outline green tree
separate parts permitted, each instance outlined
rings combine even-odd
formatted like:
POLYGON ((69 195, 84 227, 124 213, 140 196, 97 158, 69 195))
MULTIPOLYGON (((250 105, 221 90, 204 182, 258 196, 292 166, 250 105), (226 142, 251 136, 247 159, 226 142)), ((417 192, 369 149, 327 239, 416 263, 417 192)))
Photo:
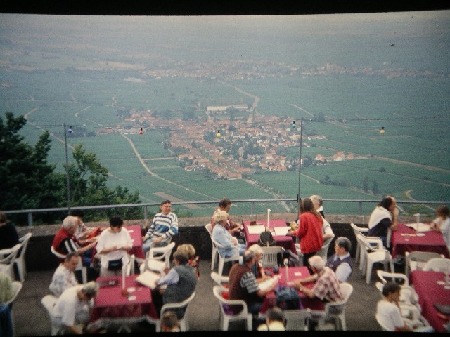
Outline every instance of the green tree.
MULTIPOLYGON (((5 112, 5 118, 0 117, 0 209, 7 210, 12 210, 57 207, 60 200, 64 200, 64 175, 60 174, 54 173, 55 166, 48 163, 47 158, 51 142, 49 133, 45 132, 40 136, 35 146, 27 144, 19 132, 26 123, 26 119, 22 116, 16 117, 10 112, 5 112)), ((35 220, 43 219, 44 215, 37 214, 35 220)), ((14 221, 21 223, 18 217, 14 221)))

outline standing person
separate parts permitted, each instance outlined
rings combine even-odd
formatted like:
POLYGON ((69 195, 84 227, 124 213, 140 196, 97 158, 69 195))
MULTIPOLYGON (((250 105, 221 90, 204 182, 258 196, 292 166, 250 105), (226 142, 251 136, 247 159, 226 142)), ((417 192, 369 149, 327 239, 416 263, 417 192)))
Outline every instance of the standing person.
MULTIPOLYGON (((157 312, 160 312, 162 305, 169 303, 178 303, 183 301, 190 297, 195 290, 197 282, 197 276, 193 267, 188 264, 188 256, 184 250, 177 250, 173 255, 174 265, 167 274, 161 277, 157 282, 157 288, 160 292, 152 292, 156 295, 154 301, 157 312), (162 304, 161 301, 161 296, 157 295, 162 294, 162 304), (163 286, 167 286, 164 290, 163 286)), ((183 318, 186 310, 186 308, 178 308, 176 309, 172 309, 175 313, 178 319, 183 318)))
POLYGON ((152 224, 150 225, 146 234, 143 238, 143 249, 146 254, 152 247, 160 247, 168 245, 172 240, 173 236, 178 234, 178 219, 176 214, 170 210, 172 205, 170 200, 163 200, 160 205, 160 212, 155 214, 152 221, 152 224))
POLYGON ((294 281, 294 286, 308 297, 312 298, 316 297, 325 302, 332 302, 344 299, 343 298, 340 289, 340 284, 333 270, 326 266, 325 265, 325 261, 319 256, 315 255, 309 259, 309 263, 313 271, 313 275, 305 278, 294 281), (303 283, 308 283, 312 281, 315 281, 314 287, 310 289, 303 286, 303 283))
POLYGON ((351 242, 348 238, 344 237, 338 237, 335 241, 335 254, 327 259, 326 266, 330 268, 334 271, 339 282, 346 282, 348 278, 351 274, 353 269, 353 261, 350 255, 351 246, 351 242))
POLYGON ((51 312, 51 316, 52 324, 58 328, 58 334, 79 334, 91 332, 86 330, 86 328, 89 318, 89 302, 96 296, 98 289, 96 282, 90 282, 83 285, 76 285, 65 290, 57 300, 51 312))
POLYGON ((78 282, 75 275, 75 271, 79 263, 80 258, 78 254, 74 252, 69 252, 66 256, 63 263, 59 264, 53 275, 49 288, 50 292, 57 297, 58 297, 67 289, 73 286, 78 285, 78 282))
POLYGON ((6 215, 4 212, 0 211, 0 249, 7 249, 11 248, 17 244, 19 243, 19 236, 14 224, 9 221, 8 220, 6 215))
MULTIPOLYGON (((228 287, 229 289, 229 300, 243 300, 247 303, 249 312, 254 316, 258 316, 263 303, 264 298, 268 292, 273 291, 276 285, 276 282, 264 289, 261 289, 251 269, 256 262, 256 256, 252 251, 246 250, 243 255, 243 264, 237 263, 232 266, 230 270, 228 287)), ((243 309, 239 306, 230 306, 233 311, 243 309)))
MULTIPOLYGON (((82 247, 79 244, 75 236, 75 235, 79 221, 78 217, 72 216, 67 216, 63 221, 62 226, 55 235, 52 242, 52 246, 55 251, 62 255, 66 255, 70 252, 75 252, 82 256, 86 251, 93 249, 97 242, 93 242, 82 247)), ((60 259, 60 263, 64 261, 64 259, 60 259)))
POLYGON ((122 270, 130 261, 128 252, 132 249, 132 241, 129 233, 127 229, 123 227, 123 220, 119 217, 115 216, 110 218, 110 227, 102 232, 99 236, 96 249, 98 254, 100 255, 100 263, 101 267, 100 272, 100 276, 113 276, 119 274, 121 274, 122 270))
POLYGON ((322 229, 324 242, 329 239, 333 239, 335 235, 329 223, 325 218, 323 210, 323 199, 318 195, 311 195, 310 198, 314 205, 315 210, 322 216, 323 224, 322 229))
POLYGON ((387 238, 388 230, 396 230, 398 224, 398 220, 399 210, 397 207, 397 203, 394 197, 390 196, 385 196, 376 207, 371 214, 368 224, 368 236, 380 237, 384 246, 387 247, 387 238))
POLYGON ((296 236, 300 239, 300 249, 303 255, 303 265, 307 267, 312 274, 312 270, 309 265, 309 258, 317 253, 321 248, 323 244, 323 233, 322 235, 323 220, 322 216, 315 210, 314 205, 310 198, 305 198, 301 200, 299 220, 299 226, 295 231, 289 230, 288 234, 296 236))
POLYGON ((311 195, 310 198, 312 201, 317 212, 321 214, 321 216, 325 218, 323 208, 323 200, 321 196, 317 195, 311 195))
POLYGON ((436 208, 436 217, 431 224, 430 227, 433 230, 442 232, 443 236, 444 239, 449 250, 450 252, 450 214, 449 207, 446 205, 442 205, 436 208))
POLYGON ((401 288, 400 284, 393 282, 388 282, 383 286, 382 291, 383 298, 378 302, 377 306, 376 317, 380 324, 388 331, 406 331, 429 332, 433 332, 432 326, 419 327, 409 326, 402 317, 399 303, 401 288))

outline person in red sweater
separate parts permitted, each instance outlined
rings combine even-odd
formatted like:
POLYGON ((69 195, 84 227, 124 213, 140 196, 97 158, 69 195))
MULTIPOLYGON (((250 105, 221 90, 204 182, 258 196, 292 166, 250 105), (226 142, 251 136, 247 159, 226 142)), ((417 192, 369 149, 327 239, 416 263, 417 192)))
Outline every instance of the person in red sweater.
POLYGON ((300 206, 299 223, 298 227, 295 231, 290 230, 288 234, 298 237, 300 241, 300 248, 303 255, 303 265, 307 267, 312 274, 313 272, 309 264, 309 258, 317 253, 321 248, 323 244, 323 236, 322 229, 323 223, 322 216, 316 211, 313 203, 310 198, 304 198, 301 202, 300 206))

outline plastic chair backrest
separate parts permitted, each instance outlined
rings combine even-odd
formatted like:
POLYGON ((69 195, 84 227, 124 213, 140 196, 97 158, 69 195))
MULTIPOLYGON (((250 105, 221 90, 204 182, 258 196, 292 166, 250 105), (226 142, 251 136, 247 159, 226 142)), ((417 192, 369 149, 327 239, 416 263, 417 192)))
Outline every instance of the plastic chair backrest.
POLYGON ((423 268, 423 271, 438 271, 442 272, 449 271, 450 273, 450 259, 446 258, 431 258, 431 259, 427 261, 423 268))
POLYGON ((278 255, 282 253, 284 250, 282 246, 261 246, 263 253, 261 260, 262 266, 265 267, 274 267, 278 266, 278 255))
POLYGON ((308 309, 292 310, 284 310, 284 314, 286 322, 286 331, 308 331, 309 327, 309 322, 311 318, 311 311, 308 307, 308 309))
POLYGON ((4 303, 9 304, 13 303, 22 288, 22 283, 17 281, 13 281, 12 284, 12 291, 13 295, 11 299, 4 303))

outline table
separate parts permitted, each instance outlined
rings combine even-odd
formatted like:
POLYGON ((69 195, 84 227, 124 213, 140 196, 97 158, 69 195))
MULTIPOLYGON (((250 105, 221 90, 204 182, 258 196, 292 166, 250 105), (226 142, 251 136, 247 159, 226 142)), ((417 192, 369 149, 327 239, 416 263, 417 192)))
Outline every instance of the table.
POLYGON ((150 288, 142 285, 135 280, 138 275, 125 276, 125 288, 130 290, 129 296, 122 296, 122 276, 104 277, 99 277, 96 281, 100 284, 107 284, 110 280, 117 283, 114 285, 109 285, 101 286, 94 301, 94 306, 90 318, 91 323, 100 319, 104 319, 114 321, 118 321, 124 324, 128 321, 131 323, 135 321, 146 319, 156 324, 159 318, 153 302, 150 288))
POLYGON ((443 282, 444 280, 444 272, 415 270, 410 273, 410 284, 412 284, 418 295, 419 299, 419 303, 422 309, 422 314, 428 321, 433 328, 438 332, 445 332, 446 330, 443 326, 443 324, 449 322, 450 316, 443 315, 432 305, 436 303, 450 305, 450 289, 445 289, 443 282))
POLYGON ((410 252, 413 251, 420 251, 435 252, 442 254, 446 257, 450 257, 449 252, 443 237, 442 233, 435 231, 422 232, 423 236, 416 236, 415 230, 403 224, 398 224, 397 230, 392 231, 391 245, 392 249, 392 256, 394 257, 399 255, 404 256, 406 251, 410 252))
POLYGON ((132 240, 133 244, 133 246, 130 252, 130 256, 134 254, 136 258, 141 259, 145 259, 145 254, 143 250, 143 244, 141 232, 141 226, 139 225, 131 225, 125 227, 128 231, 132 240))
MULTIPOLYGON (((285 267, 279 267, 279 274, 280 278, 278 282, 279 285, 293 285, 292 281, 310 276, 309 270, 304 266, 299 267, 288 267, 288 281, 286 278, 285 267)), ((324 310, 325 307, 323 302, 318 298, 310 298, 304 295, 303 292, 298 291, 300 297, 301 303, 303 308, 308 308, 312 310, 324 310)), ((264 299, 263 304, 260 311, 263 314, 272 306, 276 305, 276 296, 274 291, 270 291, 272 292, 267 293, 264 299)), ((314 282, 310 282, 303 285, 308 288, 312 288, 314 286, 314 282)))
MULTIPOLYGON (((272 228, 277 227, 287 227, 285 219, 271 219, 269 222, 269 231, 270 229, 275 240, 277 245, 283 246, 284 250, 291 250, 292 253, 297 254, 293 237, 285 235, 276 235, 272 228)), ((244 231, 247 247, 249 247, 253 244, 258 244, 259 234, 253 234, 249 233, 250 220, 248 220, 243 222, 244 231)), ((257 223, 265 226, 267 224, 267 220, 258 220, 257 223)))

